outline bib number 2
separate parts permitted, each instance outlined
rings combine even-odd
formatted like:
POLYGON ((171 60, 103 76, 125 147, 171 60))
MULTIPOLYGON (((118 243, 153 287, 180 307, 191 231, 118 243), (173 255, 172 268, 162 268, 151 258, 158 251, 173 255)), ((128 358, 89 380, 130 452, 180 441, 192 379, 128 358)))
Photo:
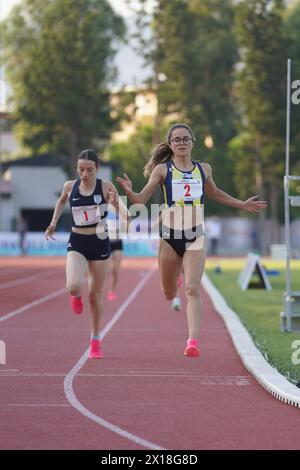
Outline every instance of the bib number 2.
POLYGON ((191 197, 191 189, 189 184, 186 184, 184 187, 185 192, 184 196, 185 198, 187 197, 191 197))

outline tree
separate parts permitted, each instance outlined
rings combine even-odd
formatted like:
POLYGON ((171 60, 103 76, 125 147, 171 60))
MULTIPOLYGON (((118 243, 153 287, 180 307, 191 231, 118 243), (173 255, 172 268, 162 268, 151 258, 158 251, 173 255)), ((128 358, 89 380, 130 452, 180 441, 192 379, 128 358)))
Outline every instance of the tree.
MULTIPOLYGON (((146 62, 152 64, 153 76, 149 82, 157 92, 158 106, 157 128, 159 131, 165 119, 172 121, 183 121, 191 125, 196 135, 195 158, 212 163, 214 170, 214 176, 217 182, 221 181, 224 189, 231 192, 233 188, 231 163, 228 157, 227 145, 234 134, 234 111, 232 103, 232 91, 234 66, 237 55, 233 26, 233 8, 231 0, 162 0, 157 0, 151 20, 145 14, 145 0, 140 0, 138 12, 139 30, 143 33, 148 23, 152 29, 152 37, 148 40, 141 34, 141 49, 146 62), (208 135, 212 139, 213 147, 209 150, 203 142, 208 135)), ((211 211, 226 212, 229 208, 210 204, 211 211)), ((159 132, 160 141, 165 135, 159 132)))
POLYGON ((79 150, 93 145, 98 148, 103 147, 114 125, 111 115, 110 94, 108 87, 115 73, 111 63, 115 52, 113 45, 115 39, 124 37, 125 28, 123 20, 114 13, 107 0, 53 0, 46 2, 42 0, 24 0, 22 5, 16 7, 2 26, 2 33, 4 51, 3 56, 8 78, 13 91, 13 100, 18 130, 24 142, 33 152, 46 150, 64 152, 68 153, 71 158, 69 162, 69 172, 74 166, 74 160, 79 150))
POLYGON ((111 145, 109 152, 109 160, 117 165, 116 171, 116 175, 120 175, 120 171, 128 174, 133 183, 134 188, 141 190, 146 182, 143 173, 143 169, 149 158, 152 142, 153 128, 150 126, 139 126, 134 134, 125 142, 118 142, 111 145))
MULTIPOLYGON (((287 45, 283 32, 283 22, 284 2, 280 0, 243 0, 236 6, 236 24, 237 38, 240 54, 240 63, 236 93, 240 108, 241 123, 240 128, 241 133, 240 138, 234 140, 235 153, 240 145, 239 156, 236 167, 236 181, 241 192, 249 180, 249 175, 255 173, 256 191, 260 197, 266 197, 270 202, 273 241, 277 241, 278 199, 283 180, 284 168, 285 122, 285 94, 287 45), (239 162, 242 157, 243 163, 239 162)), ((260 221, 262 225, 265 217, 262 213, 260 221)), ((262 245, 262 251, 266 252, 266 247, 262 245)))

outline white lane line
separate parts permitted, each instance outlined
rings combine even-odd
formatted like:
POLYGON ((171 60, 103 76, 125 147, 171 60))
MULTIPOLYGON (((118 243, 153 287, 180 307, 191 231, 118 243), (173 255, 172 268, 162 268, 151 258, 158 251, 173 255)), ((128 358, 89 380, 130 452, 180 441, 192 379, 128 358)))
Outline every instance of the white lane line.
POLYGON ((48 295, 34 301, 19 308, 0 317, 0 322, 2 322, 8 319, 20 314, 29 309, 36 306, 48 301, 64 293, 66 293, 66 289, 62 288, 48 295))
MULTIPOLYGON (((115 425, 93 413, 82 405, 77 398, 73 389, 73 380, 80 370, 84 365, 88 358, 89 348, 85 352, 65 378, 64 383, 64 389, 66 397, 70 404, 82 414, 103 427, 121 436, 146 448, 153 450, 165 450, 165 449, 151 442, 141 438, 115 425)), ((126 300, 121 306, 109 323, 106 325, 101 334, 101 339, 103 339, 121 316, 130 303, 131 303, 155 271, 151 269, 141 280, 126 300)))
POLYGON ((1 404, 0 402, 0 407, 8 406, 17 407, 71 407, 71 405, 69 404, 13 404, 15 403, 1 404))
POLYGON ((45 277, 49 277, 52 275, 57 274, 57 271, 56 273, 52 272, 46 272, 42 271, 44 272, 37 273, 33 275, 25 277, 20 278, 12 281, 7 282, 3 284, 0 284, 0 290, 3 289, 11 287, 28 282, 38 279, 41 279, 45 277))
MULTIPOLYGON (((140 377, 144 378, 148 377, 150 378, 155 377, 168 378, 177 378, 182 379, 182 378, 195 380, 208 381, 224 382, 225 381, 237 382, 242 381, 247 381, 250 383, 251 376, 208 376, 198 375, 194 373, 188 374, 172 373, 156 372, 152 373, 148 372, 143 373, 141 372, 135 373, 129 372, 104 372, 102 373, 78 373, 76 377, 120 377, 135 378, 140 377)), ((40 378, 49 377, 64 377, 67 375, 64 373, 53 373, 31 372, 18 372, 0 371, 0 377, 42 377, 40 378)))
POLYGON ((41 378, 50 377, 65 377, 66 374, 64 373, 47 373, 37 372, 38 373, 31 372, 33 373, 27 372, 17 372, 11 373, 13 372, 9 372, 1 371, 0 369, 0 377, 43 377, 41 378))

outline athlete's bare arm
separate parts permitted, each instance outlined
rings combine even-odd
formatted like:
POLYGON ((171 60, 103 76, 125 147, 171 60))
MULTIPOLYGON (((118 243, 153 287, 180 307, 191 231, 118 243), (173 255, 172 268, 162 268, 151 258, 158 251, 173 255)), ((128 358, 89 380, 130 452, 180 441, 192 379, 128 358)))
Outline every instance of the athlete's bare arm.
POLYGON ((117 177, 116 179, 117 181, 125 192, 132 203, 145 204, 150 198, 153 194, 157 187, 165 181, 167 170, 166 164, 158 164, 154 169, 151 174, 147 183, 144 187, 139 193, 135 193, 132 187, 132 183, 128 176, 124 172, 124 178, 117 177))
POLYGON ((56 203, 52 219, 50 223, 45 232, 45 237, 47 241, 50 238, 55 239, 54 235, 56 228, 57 223, 63 211, 65 205, 68 200, 70 194, 75 181, 74 180, 72 181, 68 181, 64 183, 63 189, 61 194, 59 198, 56 203))
POLYGON ((258 196, 251 197, 245 201, 240 200, 235 198, 222 190, 218 188, 212 177, 212 170, 210 165, 206 163, 201 164, 201 165, 205 174, 206 180, 205 187, 205 191, 209 198, 215 201, 225 205, 251 212, 258 212, 268 206, 266 201, 257 200, 258 196))
POLYGON ((107 181, 103 181, 103 194, 106 201, 108 205, 111 205, 124 221, 125 221, 129 220, 130 216, 130 214, 127 208, 122 200, 119 196, 118 192, 112 182, 107 181))

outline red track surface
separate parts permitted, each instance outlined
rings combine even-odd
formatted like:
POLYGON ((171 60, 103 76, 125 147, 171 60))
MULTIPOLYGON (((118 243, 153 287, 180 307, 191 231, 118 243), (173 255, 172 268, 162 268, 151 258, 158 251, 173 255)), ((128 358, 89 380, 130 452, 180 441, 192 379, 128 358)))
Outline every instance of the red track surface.
MULTIPOLYGON (((87 308, 82 316, 75 316, 69 309, 68 296, 62 293, 3 321, 2 317, 64 287, 64 260, 60 258, 0 258, 0 288, 1 300, 0 323, 0 339, 5 341, 7 350, 7 365, 0 365, 0 449, 145 449, 146 447, 131 439, 131 435, 150 442, 161 448, 181 450, 194 449, 298 449, 299 410, 278 401, 265 391, 242 366, 222 321, 214 311, 210 301, 203 291, 205 313, 202 327, 200 359, 184 358, 183 351, 187 337, 185 312, 173 312, 168 302, 164 300, 159 287, 159 276, 156 270, 103 339, 104 359, 86 362, 74 379, 73 390, 80 404, 93 415, 125 431, 123 437, 84 416, 69 403, 64 392, 64 379, 86 350, 89 339, 89 322, 87 308)), ((105 302, 104 326, 109 322, 141 280, 157 264, 151 259, 126 260, 121 275, 118 301, 109 303, 105 302)))

